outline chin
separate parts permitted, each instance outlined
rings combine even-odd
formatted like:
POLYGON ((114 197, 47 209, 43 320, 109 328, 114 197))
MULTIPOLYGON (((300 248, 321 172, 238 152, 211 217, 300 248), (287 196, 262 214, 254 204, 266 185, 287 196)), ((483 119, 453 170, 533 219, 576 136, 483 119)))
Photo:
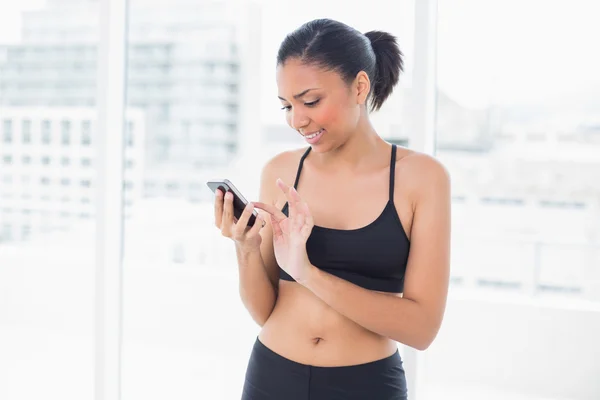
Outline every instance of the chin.
POLYGON ((318 144, 311 145, 311 152, 318 153, 327 153, 333 150, 333 146, 329 143, 316 143, 318 144))

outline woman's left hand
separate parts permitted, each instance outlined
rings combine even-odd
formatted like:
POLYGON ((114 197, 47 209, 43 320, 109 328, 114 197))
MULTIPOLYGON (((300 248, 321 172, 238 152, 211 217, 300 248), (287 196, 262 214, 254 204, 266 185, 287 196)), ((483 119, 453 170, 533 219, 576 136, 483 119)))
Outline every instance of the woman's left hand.
POLYGON ((258 202, 254 203, 255 207, 263 210, 269 214, 273 231, 273 241, 275 256, 280 267, 299 283, 305 282, 312 266, 308 258, 306 250, 306 242, 311 233, 313 226, 313 219, 307 204, 301 198, 295 189, 286 185, 281 179, 277 179, 277 184, 281 190, 285 193, 288 204, 288 217, 275 207, 264 203, 258 202))

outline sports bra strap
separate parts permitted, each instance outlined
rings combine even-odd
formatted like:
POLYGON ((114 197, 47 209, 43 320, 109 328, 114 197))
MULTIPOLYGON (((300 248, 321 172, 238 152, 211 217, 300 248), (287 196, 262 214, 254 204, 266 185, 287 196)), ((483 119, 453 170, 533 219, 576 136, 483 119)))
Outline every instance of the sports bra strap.
POLYGON ((396 144, 392 144, 391 160, 390 165, 390 179, 389 194, 389 198, 393 203, 394 183, 395 174, 396 152, 396 144))
POLYGON ((303 165, 305 159, 309 153, 311 149, 310 145, 303 155, 300 160, 299 165, 296 176, 294 186, 295 189, 298 189, 298 185, 301 172, 303 165))
MULTIPOLYGON (((394 184, 395 173, 396 153, 397 148, 396 144, 392 144, 391 160, 390 165, 390 178, 389 195, 389 199, 393 202, 394 184)), ((311 147, 308 148, 303 155, 300 160, 294 184, 294 188, 297 189, 304 161, 307 156, 311 150, 311 147)))

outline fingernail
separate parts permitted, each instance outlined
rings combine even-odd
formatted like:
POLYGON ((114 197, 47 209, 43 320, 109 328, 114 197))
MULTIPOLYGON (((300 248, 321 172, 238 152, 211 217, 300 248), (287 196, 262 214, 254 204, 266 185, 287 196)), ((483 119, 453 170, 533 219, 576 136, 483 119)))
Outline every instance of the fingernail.
POLYGON ((233 198, 233 194, 231 192, 227 192, 225 196, 226 199, 231 200, 233 198))

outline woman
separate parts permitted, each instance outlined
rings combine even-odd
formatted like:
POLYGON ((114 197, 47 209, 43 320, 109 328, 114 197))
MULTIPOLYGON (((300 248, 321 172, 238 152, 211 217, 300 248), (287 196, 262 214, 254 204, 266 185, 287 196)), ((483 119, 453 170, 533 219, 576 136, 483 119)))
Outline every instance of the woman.
POLYGON ((239 269, 241 299, 255 321, 263 328, 256 339, 248 365, 242 398, 246 400, 407 399, 406 382, 397 341, 422 351, 430 345, 440 328, 446 302, 449 273, 450 219, 450 185, 447 171, 433 157, 385 143, 370 123, 368 110, 378 110, 397 84, 404 61, 394 37, 384 32, 361 33, 337 21, 324 19, 308 22, 284 38, 277 56, 278 95, 289 126, 305 137, 310 147, 280 153, 263 167, 259 202, 249 203, 239 220, 234 221, 231 194, 216 193, 215 221, 222 234, 235 240, 239 269), (262 209, 258 223, 251 228, 245 226, 254 208, 262 209))

